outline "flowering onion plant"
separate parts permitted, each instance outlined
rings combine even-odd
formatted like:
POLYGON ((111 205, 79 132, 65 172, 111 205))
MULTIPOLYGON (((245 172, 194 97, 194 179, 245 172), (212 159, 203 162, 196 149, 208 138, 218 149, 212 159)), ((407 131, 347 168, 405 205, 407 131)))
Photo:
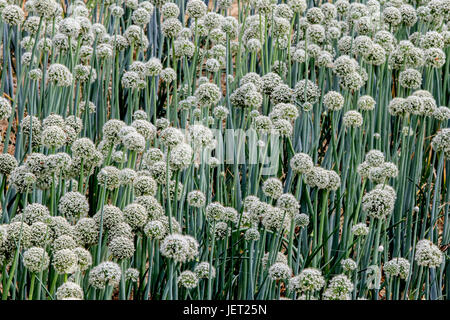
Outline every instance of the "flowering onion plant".
POLYGON ((100 1, 0 0, 0 106, 1 142, 0 169, 0 294, 3 300, 102 299, 277 299, 370 300, 448 299, 450 295, 450 268, 447 248, 450 244, 450 137, 449 118, 450 0, 364 0, 359 1, 273 0, 106 0, 100 1))

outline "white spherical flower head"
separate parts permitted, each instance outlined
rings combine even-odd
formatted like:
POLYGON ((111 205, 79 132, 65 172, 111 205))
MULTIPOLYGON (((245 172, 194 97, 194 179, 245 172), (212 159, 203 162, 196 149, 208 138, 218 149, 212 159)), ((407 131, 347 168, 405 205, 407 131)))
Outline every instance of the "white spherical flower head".
POLYGON ((123 259, 131 258, 133 255, 135 250, 133 240, 127 237, 123 236, 120 236, 115 238, 110 242, 109 247, 110 250, 113 256, 114 257, 120 260, 123 259))
POLYGON ((165 36, 169 38, 173 38, 177 37, 183 26, 182 25, 180 21, 176 18, 171 18, 164 20, 161 26, 161 31, 165 36))
POLYGON ((447 159, 450 155, 450 128, 444 128, 437 132, 436 136, 432 139, 432 143, 431 144, 433 149, 438 152, 443 152, 447 159))
POLYGON ((305 178, 307 184, 311 187, 316 187, 320 189, 324 189, 328 187, 329 183, 329 176, 328 170, 326 170, 320 167, 313 167, 311 170, 306 173, 305 178))
POLYGON ((271 266, 270 267, 268 271, 268 276, 273 280, 282 280, 290 278, 292 274, 292 270, 287 264, 278 262, 279 263, 276 263, 271 266))
POLYGON ((383 164, 385 160, 384 153, 378 150, 374 149, 368 152, 365 157, 365 160, 368 164, 369 165, 373 167, 381 167, 383 164))
POLYGON ((180 143, 171 150, 169 158, 169 164, 172 170, 176 171, 177 170, 182 170, 186 168, 191 164, 193 156, 193 151, 189 144, 184 143, 180 143))
POLYGON ((136 89, 140 89, 144 88, 146 84, 142 77, 138 72, 132 71, 127 71, 123 74, 122 78, 121 83, 124 88, 136 89))
POLYGON ((3 21, 12 26, 22 24, 25 19, 25 16, 23 11, 19 6, 12 4, 10 5, 6 5, 1 12, 1 17, 3 21))
POLYGON ((204 194, 204 193, 199 190, 195 190, 190 192, 189 192, 187 196, 187 201, 189 205, 193 207, 200 208, 204 206, 206 202, 206 198, 204 194))
POLYGON ((260 233, 257 228, 251 228, 247 229, 244 236, 246 241, 258 241, 260 238, 260 233))
POLYGON ((161 72, 163 68, 162 67, 161 61, 157 58, 155 57, 153 57, 149 59, 146 64, 147 70, 147 74, 150 76, 158 76, 161 72))
POLYGON ((152 220, 154 221, 149 221, 144 228, 144 232, 149 238, 153 239, 162 240, 167 234, 167 230, 163 222, 156 220, 152 220))
POLYGON ((292 169, 295 173, 302 174, 307 173, 313 169, 314 165, 312 159, 308 154, 302 153, 297 153, 292 157, 290 161, 290 165, 292 169))
POLYGON ((53 251, 55 252, 64 249, 68 249, 72 250, 76 248, 77 244, 73 238, 72 235, 63 234, 54 240, 51 245, 53 251))
POLYGON ((279 136, 287 137, 291 136, 293 132, 293 127, 290 121, 285 119, 278 119, 273 122, 273 128, 277 134, 281 135, 279 136))
POLYGON ((0 120, 5 120, 9 118, 11 114, 12 110, 12 108, 10 102, 6 98, 2 97, 0 97, 0 120))
POLYGON ((73 80, 73 78, 72 74, 68 68, 64 65, 55 63, 56 64, 51 64, 47 71, 48 79, 48 80, 52 82, 57 86, 66 87, 71 85, 73 80))
POLYGON ((197 240, 193 237, 189 235, 185 235, 184 238, 185 240, 188 244, 187 261, 192 261, 196 259, 198 257, 199 253, 199 244, 197 240))
POLYGON ((330 281, 326 290, 323 295, 323 299, 328 300, 349 300, 349 294, 353 291, 354 287, 352 282, 345 274, 341 274, 333 277, 330 281))
POLYGON ((209 83, 204 83, 200 85, 199 86, 196 90, 195 92, 195 96, 199 105, 204 107, 214 105, 218 103, 220 101, 221 97, 221 93, 219 88, 215 84, 211 83, 207 82, 209 83))
POLYGON ((325 17, 321 9, 317 7, 312 7, 314 8, 309 8, 307 11, 306 17, 309 23, 316 24, 320 23, 323 21, 325 17))
POLYGON ((144 227, 147 221, 148 217, 147 212, 144 206, 141 205, 136 203, 132 203, 128 205, 123 209, 123 213, 125 222, 129 224, 133 229, 137 229, 142 228, 144 227))
POLYGON ((179 234, 170 234, 165 237, 161 244, 160 249, 162 255, 177 262, 184 262, 187 260, 189 252, 189 243, 183 235, 179 234))
POLYGON ((385 263, 383 267, 384 272, 389 276, 394 277, 398 277, 401 279, 406 279, 409 275, 410 267, 410 263, 407 259, 399 257, 398 258, 394 258, 391 260, 385 263))
POLYGON ((357 268, 357 264, 356 263, 353 259, 349 258, 342 260, 341 263, 342 266, 345 271, 352 271, 356 269, 357 268))
POLYGON ((46 251, 42 248, 36 247, 32 247, 24 252, 23 255, 23 263, 26 268, 31 272, 34 273, 38 273, 48 268, 50 259, 46 251))
POLYGON ((131 132, 123 137, 122 140, 123 144, 128 150, 135 151, 139 153, 143 152, 145 149, 146 140, 145 140, 144 136, 137 132, 131 132))
POLYGON ((294 217, 295 226, 296 225, 300 227, 300 228, 304 228, 308 226, 310 222, 310 219, 308 215, 304 213, 297 213, 294 217))
POLYGON ((358 109, 365 111, 370 111, 374 109, 375 107, 376 102, 375 101, 372 97, 368 95, 364 95, 364 96, 359 97, 357 103, 358 109))
POLYGON ((141 175, 136 177, 133 181, 133 189, 137 197, 144 195, 150 195, 152 196, 156 194, 158 186, 157 185, 156 181, 150 176, 145 175, 141 175))
POLYGON ((33 6, 33 11, 35 11, 38 15, 43 17, 48 18, 55 14, 58 10, 58 6, 56 2, 53 0, 34 0, 33 2, 32 0, 33 6))
POLYGON ((395 202, 395 198, 392 194, 388 189, 374 189, 363 196, 362 202, 362 206, 363 210, 367 212, 370 216, 374 218, 381 219, 385 218, 393 212, 395 202))
POLYGON ((128 268, 125 273, 125 279, 130 281, 133 282, 137 282, 139 279, 139 270, 138 270, 134 268, 128 268))
POLYGON ((146 164, 150 167, 156 163, 161 161, 164 159, 164 155, 162 151, 160 149, 156 148, 150 148, 143 156, 143 160, 145 164, 146 164))
POLYGON ((165 3, 161 8, 161 12, 163 17, 163 19, 176 18, 179 16, 180 11, 178 6, 174 3, 168 2, 169 3, 165 3))
POLYGON ((161 143, 167 146, 172 148, 181 143, 184 141, 184 136, 182 132, 178 129, 173 127, 168 127, 166 128, 160 132, 159 137, 161 141, 161 143))
POLYGON ((339 188, 341 184, 341 180, 338 174, 333 170, 327 170, 328 174, 328 177, 329 181, 327 186, 326 189, 330 191, 335 191, 339 188))
POLYGON ((211 277, 212 279, 215 278, 216 274, 216 270, 214 266, 210 265, 209 262, 201 262, 194 268, 194 272, 195 272, 198 278, 202 279, 207 279, 211 277))
POLYGON ((270 118, 266 116, 262 115, 257 115, 253 120, 253 124, 256 130, 261 133, 270 133, 272 129, 272 122, 270 118))
POLYGON ((287 3, 288 5, 292 10, 293 11, 300 14, 304 13, 307 7, 306 1, 304 0, 288 0, 287 3))
POLYGON ((445 121, 449 119, 450 119, 450 108, 448 108, 444 106, 440 106, 435 110, 433 114, 434 118, 435 118, 440 121, 445 121))
POLYGON ((60 250, 55 252, 53 255, 52 265, 59 274, 67 274, 75 272, 77 269, 77 263, 78 259, 76 254, 72 250, 68 249, 62 249, 60 250))
POLYGON ((189 127, 189 135, 190 139, 194 146, 194 148, 201 148, 210 146, 213 143, 214 137, 212 132, 209 128, 204 126, 200 124, 194 124, 189 127))
POLYGON ((16 167, 17 169, 18 164, 17 160, 11 155, 7 153, 5 153, 0 155, 0 173, 5 175, 9 175, 16 167))
POLYGON ((148 195, 144 196, 136 197, 135 202, 145 207, 146 210, 149 218, 149 220, 156 220, 160 218, 164 215, 164 211, 161 205, 155 197, 148 195))
POLYGON ((207 218, 211 220, 220 220, 224 219, 225 213, 225 209, 223 205, 221 203, 217 202, 213 202, 213 203, 208 204, 206 208, 206 212, 205 213, 207 218))
POLYGON ((357 72, 353 72, 348 75, 344 78, 340 78, 340 83, 343 88, 350 90, 357 90, 362 86, 363 86, 366 80, 362 77, 368 75, 363 73, 363 69, 361 69, 361 73, 357 72))
POLYGON ((189 0, 186 5, 186 13, 191 17, 196 20, 203 17, 206 14, 207 8, 206 4, 203 1, 199 0, 189 0))
POLYGON ((107 262, 102 262, 98 265, 91 269, 89 273, 89 284, 93 286, 94 288, 99 289, 103 289, 107 286, 111 286, 113 287, 117 286, 120 282, 121 277, 122 273, 120 266, 115 262, 105 261, 107 262))
POLYGON ((137 8, 133 13, 131 17, 134 24, 141 26, 144 26, 150 22, 151 16, 147 9, 141 8, 137 8))
POLYGON ((303 104, 307 102, 313 104, 317 102, 320 96, 320 91, 317 85, 313 82, 309 80, 302 80, 296 83, 294 90, 295 94, 298 101, 303 104))
POLYGON ((81 247, 76 247, 78 248, 73 249, 73 251, 77 256, 77 260, 78 268, 82 271, 89 269, 92 264, 92 258, 91 253, 87 250, 81 247))
POLYGON ((269 205, 266 208, 264 213, 263 211, 261 215, 262 217, 262 223, 264 227, 271 231, 278 230, 281 228, 286 228, 289 221, 288 218, 288 213, 287 213, 283 210, 277 207, 273 207, 269 205))
POLYGON ((369 230, 368 226, 364 223, 360 223, 355 225, 351 228, 352 233, 357 236, 363 236, 368 235, 369 231, 369 230))
POLYGON ((104 227, 108 228, 106 229, 111 229, 113 228, 124 221, 122 212, 118 207, 111 205, 107 205, 103 207, 103 210, 99 210, 93 217, 93 218, 99 226, 102 222, 104 227))
POLYGON ((84 295, 82 289, 78 284, 71 281, 67 281, 57 288, 56 292, 56 296, 57 300, 83 300, 84 295))
POLYGON ((435 68, 440 68, 445 64, 446 58, 444 51, 442 49, 433 47, 433 48, 426 49, 424 53, 425 59, 425 64, 428 66, 435 68))
POLYGON ((283 191, 283 185, 281 181, 277 178, 268 178, 263 184, 262 189, 265 195, 270 198, 277 199, 282 195, 283 191))
POLYGON ((350 110, 345 113, 343 117, 343 122, 345 126, 350 127, 361 127, 361 126, 363 123, 363 118, 361 114, 358 111, 354 110, 350 110))
POLYGON ((417 242, 416 247, 416 251, 414 259, 415 259, 418 265, 431 268, 435 268, 441 265, 444 260, 444 256, 442 252, 437 245, 436 245, 429 240, 424 239, 417 242))
POLYGON ((80 24, 78 20, 70 17, 61 20, 59 24, 59 32, 67 36, 67 37, 76 38, 78 37, 81 30, 81 28, 80 24))
POLYGON ((50 216, 50 212, 48 208, 45 206, 38 203, 33 203, 26 206, 22 213, 24 221, 24 222, 30 225, 36 222, 47 222, 50 216))
POLYGON ((302 270, 300 274, 291 278, 289 281, 289 288, 299 293, 304 293, 308 292, 312 293, 312 292, 320 290, 325 284, 325 280, 322 275, 320 270, 313 268, 307 268, 302 270))
POLYGON ((199 279, 195 273, 191 271, 187 270, 186 270, 182 272, 181 273, 178 278, 177 281, 179 285, 184 287, 187 289, 192 289, 198 286, 199 279))
POLYGON ((397 7, 389 6, 391 7, 387 7, 383 10, 382 15, 383 21, 387 24, 394 26, 400 24, 402 20, 402 16, 400 11, 397 7))
POLYGON ((120 171, 120 170, 115 167, 111 166, 107 166, 100 170, 100 171, 97 176, 97 177, 99 184, 105 187, 110 190, 113 190, 119 187, 120 183, 119 177, 120 171))
MULTIPOLYGON (((155 126, 144 118, 145 119, 137 119, 132 122, 131 126, 135 128, 138 133, 140 134, 147 140, 153 139, 156 135, 156 131, 157 131, 155 126)), ((146 118, 146 113, 145 116, 146 118)))
MULTIPOLYGON (((195 45, 189 40, 185 38, 178 38, 178 39, 174 41, 174 45, 175 53, 176 57, 180 58, 183 57, 189 57, 189 58, 193 56, 195 52, 195 45)), ((189 30, 190 33, 190 29, 186 29, 189 30)))
POLYGON ((218 60, 214 58, 211 58, 206 61, 205 66, 206 70, 212 73, 218 72, 221 66, 219 61, 218 60))
POLYGON ((177 76, 175 70, 171 68, 165 68, 160 72, 160 76, 161 80, 167 83, 170 83, 176 80, 177 76))
POLYGON ((299 202, 298 201, 295 197, 295 196, 290 193, 283 193, 277 200, 277 207, 278 207, 283 210, 288 214, 290 218, 294 217, 300 208, 299 202))
POLYGON ((415 89, 420 87, 422 83, 422 74, 418 71, 414 69, 407 69, 405 70, 400 72, 399 77, 399 82, 400 86, 405 87, 403 88, 415 89))
POLYGON ((338 92, 334 91, 330 91, 324 95, 323 102, 326 107, 330 110, 335 111, 342 109, 344 105, 344 97, 338 92))
POLYGON ((60 203, 59 201, 58 208, 59 212, 67 218, 76 218, 83 217, 87 216, 89 209, 89 205, 87 200, 85 196, 78 192, 69 192, 60 198, 60 203))

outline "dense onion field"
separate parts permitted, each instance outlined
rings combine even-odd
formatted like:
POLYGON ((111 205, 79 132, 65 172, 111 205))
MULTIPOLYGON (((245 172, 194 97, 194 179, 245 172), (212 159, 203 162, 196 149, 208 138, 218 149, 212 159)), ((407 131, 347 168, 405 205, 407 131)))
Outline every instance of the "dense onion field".
POLYGON ((450 111, 449 106, 450 0, 385 1, 237 0, 142 1, 138 0, 69 1, 41 0, 0 0, 1 75, 0 90, 1 147, 0 164, 0 294, 3 300, 74 299, 263 299, 380 300, 449 299, 450 290, 450 267, 447 247, 450 243, 449 201, 450 111))

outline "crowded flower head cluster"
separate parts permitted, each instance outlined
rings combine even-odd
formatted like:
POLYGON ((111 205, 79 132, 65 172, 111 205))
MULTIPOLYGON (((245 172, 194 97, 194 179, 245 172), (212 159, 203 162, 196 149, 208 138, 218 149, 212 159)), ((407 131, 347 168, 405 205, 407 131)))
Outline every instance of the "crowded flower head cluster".
MULTIPOLYGON (((412 249, 408 253, 389 243, 393 228, 403 222, 419 223, 418 215, 405 218, 406 210, 395 211, 399 201, 414 203, 423 189, 405 194, 406 180, 421 174, 421 167, 406 170, 416 134, 432 148, 418 147, 423 152, 434 152, 433 160, 442 164, 430 180, 442 185, 443 164, 450 155, 450 112, 447 93, 431 86, 446 65, 448 78, 450 0, 411 1, 393 0, 355 2, 340 0, 310 6, 305 0, 244 0, 237 15, 232 15, 232 0, 174 2, 163 0, 108 0, 93 7, 80 0, 70 1, 67 8, 54 0, 28 0, 23 7, 6 0, 0 0, 1 24, 9 42, 13 31, 22 56, 16 55, 18 86, 23 86, 24 96, 16 99, 5 93, 0 99, 0 117, 18 138, 13 152, 0 154, 2 221, 0 228, 0 267, 26 281, 27 297, 45 294, 56 299, 88 299, 144 297, 185 298, 220 297, 225 287, 231 293, 225 298, 235 298, 232 288, 244 278, 238 298, 285 297, 300 299, 346 300, 378 295, 382 279, 396 294, 414 279, 417 289, 447 261, 438 245, 440 238, 427 231, 440 219, 438 214, 409 240, 412 249), (228 165, 219 160, 225 149, 218 141, 225 129, 255 129, 262 155, 267 156, 273 144, 281 145, 276 170, 270 175, 261 174, 262 166, 228 165), (395 132, 377 132, 382 122, 395 121, 395 132), (381 99, 375 92, 385 84, 387 91, 381 99)), ((1 293, 7 297, 19 285, 5 275, 1 293)), ((439 211, 440 189, 426 205, 439 211)))

